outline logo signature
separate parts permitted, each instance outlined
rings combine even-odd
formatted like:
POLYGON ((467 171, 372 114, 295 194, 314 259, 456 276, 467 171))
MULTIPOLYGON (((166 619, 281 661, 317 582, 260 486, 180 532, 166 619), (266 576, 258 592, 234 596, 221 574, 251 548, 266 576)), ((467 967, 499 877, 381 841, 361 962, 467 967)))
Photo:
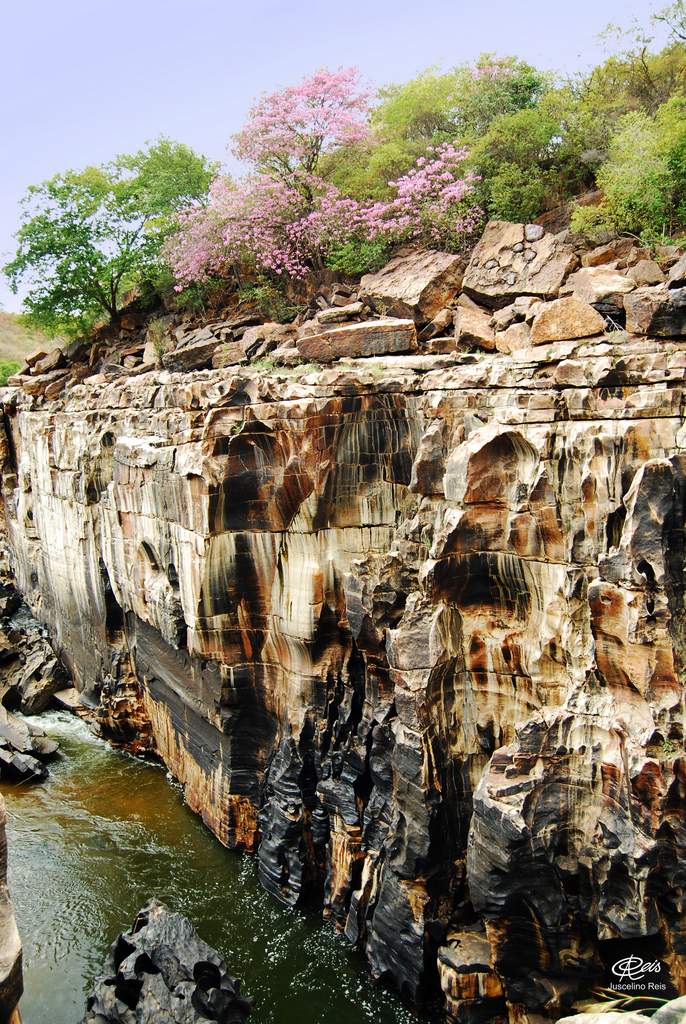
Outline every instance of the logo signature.
POLYGON ((632 955, 616 962, 612 967, 612 973, 622 980, 639 981, 647 974, 652 973, 660 973, 662 964, 660 960, 650 961, 644 961, 638 956, 632 955))

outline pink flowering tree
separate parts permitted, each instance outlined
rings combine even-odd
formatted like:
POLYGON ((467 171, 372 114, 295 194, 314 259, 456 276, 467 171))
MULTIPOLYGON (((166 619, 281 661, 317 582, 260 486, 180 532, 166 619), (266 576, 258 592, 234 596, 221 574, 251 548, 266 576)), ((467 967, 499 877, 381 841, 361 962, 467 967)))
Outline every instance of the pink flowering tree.
POLYGON ((242 130, 233 136, 232 154, 250 165, 256 170, 290 183, 320 173, 321 158, 337 148, 358 146, 371 140, 369 120, 371 91, 361 85, 358 69, 350 68, 332 72, 322 68, 309 78, 305 77, 300 85, 289 86, 259 100, 250 110, 250 120, 242 130))
POLYGON ((167 257, 181 289, 189 284, 227 273, 231 265, 248 263, 271 275, 297 277, 333 261, 342 248, 372 242, 396 243, 406 240, 420 240, 433 247, 460 248, 482 219, 482 211, 473 203, 474 175, 462 175, 461 166, 468 154, 454 142, 431 148, 406 175, 388 185, 395 194, 385 202, 359 201, 345 195, 321 173, 322 158, 338 148, 367 145, 370 141, 368 119, 370 94, 361 88, 355 68, 331 73, 323 69, 297 87, 289 87, 260 100, 251 110, 251 121, 234 138, 234 154, 253 166, 253 172, 238 183, 227 176, 214 181, 207 206, 187 211, 179 217, 179 232, 167 243, 167 257))

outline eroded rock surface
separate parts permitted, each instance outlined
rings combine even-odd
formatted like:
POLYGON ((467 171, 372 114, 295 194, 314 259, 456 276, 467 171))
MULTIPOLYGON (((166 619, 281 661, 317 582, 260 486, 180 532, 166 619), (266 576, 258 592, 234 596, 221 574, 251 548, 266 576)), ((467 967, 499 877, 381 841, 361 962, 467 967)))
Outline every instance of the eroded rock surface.
POLYGON ((6 811, 4 799, 0 795, 0 1020, 9 1024, 18 1024, 19 1018, 17 1006, 23 991, 22 950, 13 909, 7 887, 7 862, 6 811))
POLYGON ((241 994, 241 981, 230 976, 223 958, 200 939, 188 920, 180 914, 172 912, 158 900, 150 899, 142 908, 129 931, 119 935, 111 947, 102 977, 96 981, 87 1002, 86 1024, 161 1024, 200 1024, 208 1019, 231 1024, 244 1024, 254 1007, 254 1000, 241 994))
MULTIPOLYGON (((682 874, 686 860, 684 724, 684 520, 686 497, 685 342, 626 333, 534 344, 530 325, 556 296, 576 257, 557 239, 514 225, 550 285, 524 268, 502 301, 482 298, 500 313, 487 324, 501 350, 382 356, 291 376, 250 366, 179 374, 158 371, 69 387, 57 401, 14 388, 4 391, 3 490, 17 579, 35 615, 46 623, 84 701, 97 705, 102 734, 131 747, 155 749, 183 784, 188 802, 227 846, 256 850, 263 885, 292 905, 316 887, 323 895, 325 914, 366 952, 373 970, 418 1001, 441 984, 452 1020, 477 1022, 508 1010, 513 1021, 556 1019, 601 978, 609 944, 643 937, 654 944, 680 992, 686 985, 682 874)), ((508 259, 521 256, 506 225, 508 259)))

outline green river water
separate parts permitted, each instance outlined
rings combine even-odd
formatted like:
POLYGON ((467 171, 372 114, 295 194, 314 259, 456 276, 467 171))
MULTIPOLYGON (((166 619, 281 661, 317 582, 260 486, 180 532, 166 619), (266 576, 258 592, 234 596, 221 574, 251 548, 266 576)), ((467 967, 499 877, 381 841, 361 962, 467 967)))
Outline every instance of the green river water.
POLYGON ((9 884, 23 946, 25 992, 20 1003, 23 1024, 77 1024, 84 1015, 86 994, 118 932, 129 928, 140 906, 153 895, 189 918, 201 937, 224 955, 231 973, 244 979, 244 991, 257 998, 253 1024, 438 1024, 442 1014, 418 1014, 394 993, 372 987, 364 958, 322 921, 321 910, 289 910, 260 889, 253 857, 227 851, 184 804, 182 791, 162 766, 135 759, 95 738, 81 721, 64 712, 49 712, 33 720, 61 744, 60 754, 50 764, 50 777, 44 784, 16 785, 0 781, 8 812, 9 884))

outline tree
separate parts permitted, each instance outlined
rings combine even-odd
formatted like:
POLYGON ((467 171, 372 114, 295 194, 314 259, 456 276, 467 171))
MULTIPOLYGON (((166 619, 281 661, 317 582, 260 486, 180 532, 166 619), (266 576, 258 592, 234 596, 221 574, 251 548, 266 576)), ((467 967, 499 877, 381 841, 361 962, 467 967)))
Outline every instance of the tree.
POLYGON ((232 153, 240 160, 251 164, 256 171, 303 188, 307 197, 307 181, 311 175, 320 175, 322 159, 337 149, 355 147, 367 141, 370 135, 369 116, 371 92, 360 85, 359 73, 356 68, 340 69, 335 72, 320 68, 311 78, 304 77, 300 85, 286 87, 259 100, 250 110, 250 120, 240 132, 234 135, 232 153))
POLYGON ((461 176, 461 165, 469 154, 448 142, 438 148, 429 147, 429 157, 420 157, 408 174, 388 183, 392 198, 384 201, 359 201, 342 193, 336 186, 315 175, 307 176, 310 199, 305 199, 301 190, 291 183, 261 175, 240 183, 220 178, 212 185, 211 202, 204 208, 186 212, 179 217, 179 232, 168 239, 166 254, 181 288, 192 282, 203 281, 212 275, 225 273, 232 262, 252 262, 264 272, 302 278, 311 268, 323 265, 356 265, 356 253, 364 249, 380 255, 388 244, 421 239, 427 246, 460 250, 482 221, 482 212, 473 202, 475 175, 461 176))
POLYGON ((641 110, 626 114, 618 123, 618 129, 611 143, 608 160, 598 171, 598 183, 604 191, 604 199, 598 207, 576 210, 572 226, 579 230, 607 227, 617 231, 628 231, 653 240, 665 231, 683 230, 686 225, 686 100, 680 96, 673 96, 652 116, 641 110))
POLYGON ((185 146, 162 137, 134 155, 122 155, 106 165, 62 173, 29 189, 23 201, 22 225, 16 235, 19 245, 14 259, 2 268, 15 294, 23 278, 29 281, 29 290, 23 301, 28 321, 51 334, 83 332, 103 313, 116 320, 122 291, 155 268, 164 238, 174 227, 173 214, 204 199, 217 167, 185 146))

